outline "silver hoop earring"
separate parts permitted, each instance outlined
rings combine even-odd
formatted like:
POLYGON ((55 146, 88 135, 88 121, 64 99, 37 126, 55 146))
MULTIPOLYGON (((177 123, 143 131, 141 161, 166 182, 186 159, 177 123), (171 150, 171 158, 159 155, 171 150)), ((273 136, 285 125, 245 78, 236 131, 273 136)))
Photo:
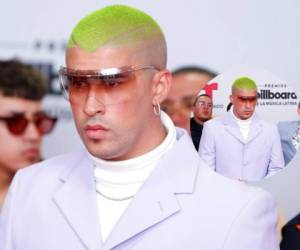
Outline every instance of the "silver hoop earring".
POLYGON ((159 102, 157 102, 157 104, 153 106, 153 110, 155 115, 158 116, 160 116, 161 112, 161 110, 159 102))

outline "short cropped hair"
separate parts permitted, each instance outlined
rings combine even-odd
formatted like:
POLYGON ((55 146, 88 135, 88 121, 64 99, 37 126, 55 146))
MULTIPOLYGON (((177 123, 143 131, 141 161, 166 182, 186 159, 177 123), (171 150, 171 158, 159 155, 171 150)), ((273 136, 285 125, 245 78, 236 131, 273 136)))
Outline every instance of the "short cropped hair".
POLYGON ((5 96, 10 97, 17 97, 35 101, 42 99, 47 92, 47 85, 45 81, 40 72, 35 69, 30 65, 25 64, 17 60, 0 60, 0 93, 5 96))
POLYGON ((213 78, 217 76, 217 73, 213 71, 203 67, 195 66, 184 66, 186 67, 181 67, 174 70, 172 73, 173 76, 186 73, 192 73, 205 74, 213 78))
POLYGON ((251 90, 257 90, 257 86, 254 80, 248 77, 240 77, 233 82, 232 87, 232 92, 234 89, 251 90))
POLYGON ((156 37, 161 38, 165 43, 165 39, 161 29, 157 22, 150 16, 144 12, 132 7, 124 5, 111 5, 93 12, 82 19, 73 30, 68 41, 68 48, 79 47, 83 50, 88 52, 92 52, 105 45, 106 44, 113 44, 117 45, 130 44, 137 41, 142 41, 152 39, 156 37))

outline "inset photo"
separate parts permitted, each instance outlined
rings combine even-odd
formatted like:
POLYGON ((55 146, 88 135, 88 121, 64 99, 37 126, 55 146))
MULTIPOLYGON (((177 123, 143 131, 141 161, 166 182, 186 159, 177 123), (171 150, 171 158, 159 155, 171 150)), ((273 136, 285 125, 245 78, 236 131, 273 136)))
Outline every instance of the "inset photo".
POLYGON ((285 168, 296 154, 299 147, 300 135, 300 107, 297 95, 289 84, 272 73, 257 69, 244 68, 231 70, 223 73, 213 79, 199 92, 197 100, 193 114, 195 120, 200 119, 208 105, 202 103, 210 98, 210 107, 213 105, 212 118, 204 122, 198 149, 200 156, 209 167, 220 174, 229 178, 246 182, 255 182, 273 176, 285 168))

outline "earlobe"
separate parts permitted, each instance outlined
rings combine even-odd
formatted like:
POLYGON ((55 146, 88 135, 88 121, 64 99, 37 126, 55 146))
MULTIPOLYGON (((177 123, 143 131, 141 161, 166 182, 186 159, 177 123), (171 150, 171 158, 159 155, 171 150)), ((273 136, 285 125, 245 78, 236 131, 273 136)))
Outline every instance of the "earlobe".
POLYGON ((166 69, 156 73, 153 80, 153 104, 154 106, 157 102, 161 103, 164 99, 165 100, 169 92, 171 86, 171 82, 172 78, 171 74, 169 70, 166 69))

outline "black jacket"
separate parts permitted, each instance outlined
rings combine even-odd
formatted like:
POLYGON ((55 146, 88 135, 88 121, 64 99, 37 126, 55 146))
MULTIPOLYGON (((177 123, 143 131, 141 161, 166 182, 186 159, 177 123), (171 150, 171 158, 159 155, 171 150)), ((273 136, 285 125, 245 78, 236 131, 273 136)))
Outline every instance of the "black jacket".
POLYGON ((283 250, 300 250, 300 212, 298 215, 291 220, 283 227, 282 232, 282 240, 280 244, 280 249, 283 250))

